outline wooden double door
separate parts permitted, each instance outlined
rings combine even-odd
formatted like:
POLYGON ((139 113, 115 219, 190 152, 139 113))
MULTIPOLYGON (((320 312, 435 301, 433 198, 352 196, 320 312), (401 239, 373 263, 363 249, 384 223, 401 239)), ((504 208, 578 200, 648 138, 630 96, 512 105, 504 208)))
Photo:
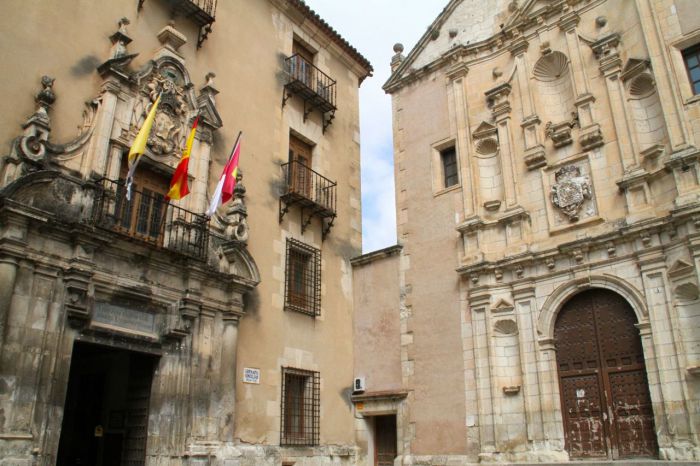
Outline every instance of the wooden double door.
POLYGON ((616 459, 640 457, 656 457, 658 451, 651 403, 640 336, 635 324, 636 316, 627 302, 619 295, 608 290, 596 289, 577 294, 565 304, 557 319, 554 332, 566 445, 571 458, 601 458, 616 459))

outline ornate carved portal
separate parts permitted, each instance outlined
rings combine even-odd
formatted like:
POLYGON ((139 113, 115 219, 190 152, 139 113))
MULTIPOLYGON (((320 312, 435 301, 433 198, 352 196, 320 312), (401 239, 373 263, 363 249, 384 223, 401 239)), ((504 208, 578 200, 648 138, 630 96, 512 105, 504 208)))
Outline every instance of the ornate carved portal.
POLYGON ((557 319, 554 331, 566 444, 571 458, 602 458, 656 457, 658 449, 651 403, 641 342, 634 312, 626 301, 614 292, 601 289, 585 291, 575 296, 564 305, 557 319))

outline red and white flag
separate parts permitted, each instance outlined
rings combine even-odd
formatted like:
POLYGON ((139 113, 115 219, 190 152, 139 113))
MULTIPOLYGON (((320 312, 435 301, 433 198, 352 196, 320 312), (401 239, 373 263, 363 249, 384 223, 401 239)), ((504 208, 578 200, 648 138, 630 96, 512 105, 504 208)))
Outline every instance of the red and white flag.
POLYGON ((241 147, 241 137, 242 133, 240 131, 230 157, 225 167, 212 197, 209 208, 206 213, 209 218, 214 214, 219 206, 222 205, 232 198, 236 182, 236 177, 238 173, 238 166, 241 147))

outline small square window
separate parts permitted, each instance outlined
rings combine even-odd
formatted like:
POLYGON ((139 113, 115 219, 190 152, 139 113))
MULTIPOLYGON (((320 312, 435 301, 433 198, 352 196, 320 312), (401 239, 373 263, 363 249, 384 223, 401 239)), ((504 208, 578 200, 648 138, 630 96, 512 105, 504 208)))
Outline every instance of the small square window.
POLYGON ((318 445, 319 441, 320 407, 320 372, 309 371, 286 367, 282 367, 282 381, 280 445, 318 445))
POLYGON ((440 155, 443 171, 443 175, 444 189, 459 184, 457 159, 455 146, 440 151, 440 155))
POLYGON ((690 82, 694 94, 700 94, 700 44, 699 44, 682 51, 684 61, 690 82))
POLYGON ((287 244, 285 286, 285 309, 299 312, 316 317, 320 315, 321 267, 321 251, 296 240, 289 238, 287 244))

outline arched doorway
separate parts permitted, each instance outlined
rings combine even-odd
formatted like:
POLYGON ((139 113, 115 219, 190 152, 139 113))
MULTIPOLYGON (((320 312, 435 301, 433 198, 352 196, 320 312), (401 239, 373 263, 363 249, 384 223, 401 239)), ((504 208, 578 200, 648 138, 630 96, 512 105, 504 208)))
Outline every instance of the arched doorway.
POLYGON ((571 458, 604 458, 656 457, 658 449, 642 348, 634 312, 624 298, 610 290, 594 289, 578 293, 563 306, 556 320, 554 333, 566 445, 571 458))

